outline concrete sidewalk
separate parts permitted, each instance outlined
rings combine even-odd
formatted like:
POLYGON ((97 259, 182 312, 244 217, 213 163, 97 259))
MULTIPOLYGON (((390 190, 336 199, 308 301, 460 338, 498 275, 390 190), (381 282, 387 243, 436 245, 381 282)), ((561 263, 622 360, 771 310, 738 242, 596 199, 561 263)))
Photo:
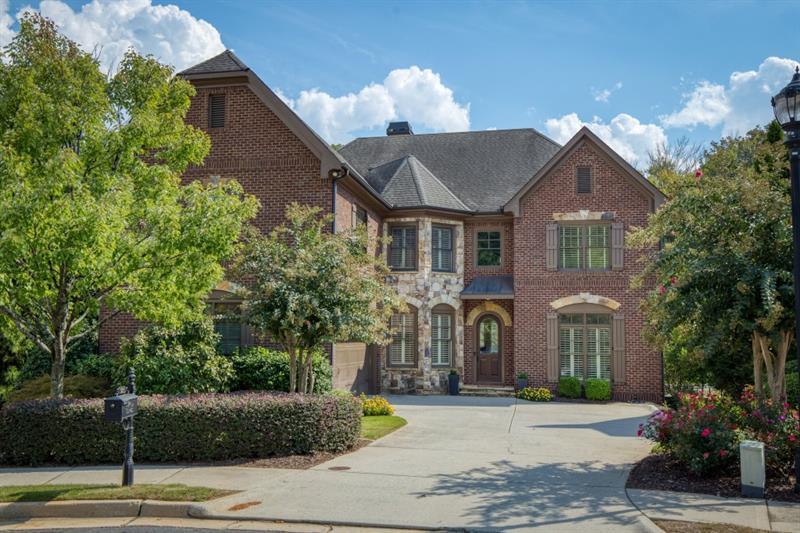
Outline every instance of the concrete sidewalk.
POLYGON ((664 491, 629 489, 628 494, 632 502, 651 520, 674 520, 694 522, 731 524, 766 531, 800 532, 800 504, 744 498, 726 498, 709 495, 664 491))

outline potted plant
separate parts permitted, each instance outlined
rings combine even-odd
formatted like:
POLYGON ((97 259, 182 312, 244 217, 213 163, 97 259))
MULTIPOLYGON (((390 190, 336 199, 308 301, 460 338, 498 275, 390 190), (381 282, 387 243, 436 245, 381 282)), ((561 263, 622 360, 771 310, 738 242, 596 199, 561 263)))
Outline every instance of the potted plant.
POLYGON ((459 395, 459 376, 456 370, 451 370, 448 377, 448 382, 449 388, 448 386, 449 395, 459 395))
POLYGON ((521 372, 517 374, 517 380, 516 382, 517 390, 522 390, 528 387, 528 377, 527 373, 523 372, 521 372))

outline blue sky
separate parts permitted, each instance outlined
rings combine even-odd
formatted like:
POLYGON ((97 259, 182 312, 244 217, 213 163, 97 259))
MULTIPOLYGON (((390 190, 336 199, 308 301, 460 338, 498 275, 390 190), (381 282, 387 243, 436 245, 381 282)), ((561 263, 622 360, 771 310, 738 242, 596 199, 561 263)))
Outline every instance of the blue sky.
MULTIPOLYGON (((125 10, 109 30, 112 4, 101 0, 71 1, 31 4, 54 18, 81 44, 128 43, 177 64, 229 47, 332 143, 345 141, 355 136, 381 134, 388 119, 409 119, 417 132, 471 129, 534 127, 563 143, 581 125, 588 124, 632 162, 640 163, 654 144, 686 135, 701 143, 743 130, 770 118, 769 95, 789 81, 794 60, 800 59, 800 43, 796 38, 800 5, 796 2, 453 2, 374 2, 121 0, 112 7, 125 10), (176 31, 164 21, 172 16, 176 31)), ((5 9, 12 18, 29 2, 12 1, 5 9)))

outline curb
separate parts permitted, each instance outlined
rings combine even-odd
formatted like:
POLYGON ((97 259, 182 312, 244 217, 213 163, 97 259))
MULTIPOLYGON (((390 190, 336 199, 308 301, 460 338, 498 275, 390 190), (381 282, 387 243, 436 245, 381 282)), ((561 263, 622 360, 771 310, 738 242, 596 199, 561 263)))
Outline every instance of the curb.
POLYGON ((0 503, 0 518, 6 519, 21 518, 103 518, 138 517, 142 504, 142 500, 83 500, 79 501, 20 502, 0 503))

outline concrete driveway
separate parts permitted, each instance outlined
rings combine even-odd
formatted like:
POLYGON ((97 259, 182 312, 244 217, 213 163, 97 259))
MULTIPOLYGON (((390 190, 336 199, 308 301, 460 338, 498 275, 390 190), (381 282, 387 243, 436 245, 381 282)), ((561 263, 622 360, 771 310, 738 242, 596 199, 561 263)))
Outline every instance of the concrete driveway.
POLYGON ((503 530, 590 531, 647 530, 638 513, 626 496, 624 485, 631 464, 647 454, 650 445, 634 437, 638 426, 652 411, 648 405, 568 403, 518 403, 513 399, 490 398, 405 396, 389 398, 397 407, 397 413, 408 420, 409 425, 364 448, 305 471, 272 471, 267 484, 205 506, 211 515, 239 518, 254 517, 424 528, 463 528, 475 530, 503 530), (250 501, 250 507, 236 512, 229 511, 231 505, 250 501))

